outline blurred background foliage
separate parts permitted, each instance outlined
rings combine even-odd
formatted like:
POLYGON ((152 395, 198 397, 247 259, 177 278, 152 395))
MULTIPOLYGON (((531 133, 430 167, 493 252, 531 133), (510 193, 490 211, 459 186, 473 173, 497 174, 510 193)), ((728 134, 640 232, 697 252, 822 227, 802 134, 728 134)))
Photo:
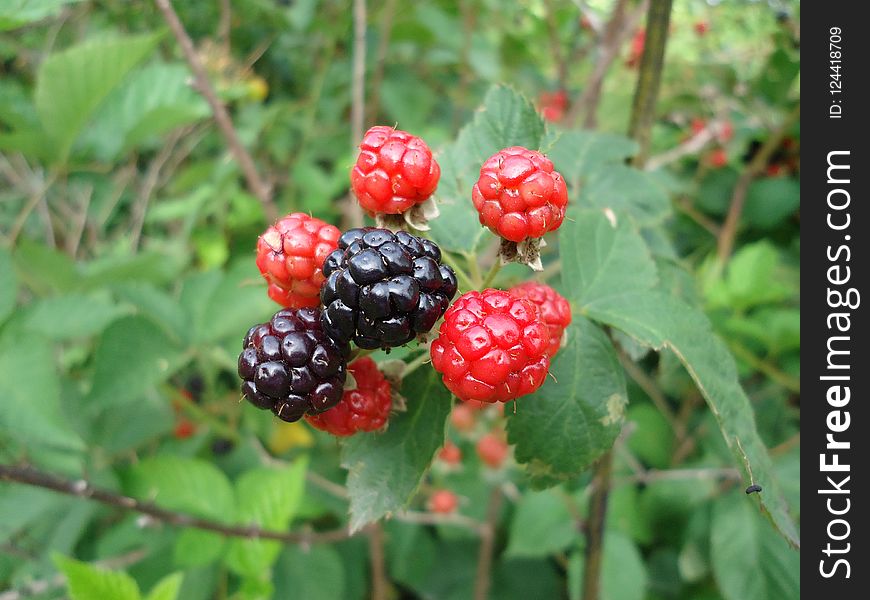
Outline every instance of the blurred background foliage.
MULTIPOLYGON (((274 196, 267 201, 251 192, 160 13, 150 1, 11 0, 0 6, 0 453, 5 464, 24 463, 134 496, 159 488, 161 505, 223 522, 240 515, 267 528, 322 531, 343 525, 347 509, 336 442, 302 424, 286 425, 239 403, 234 361, 242 334, 273 311, 253 262, 254 240, 268 222, 267 211, 302 211, 346 227, 354 219, 345 201, 356 136, 352 123, 353 13, 351 3, 332 0, 221 0, 174 3, 216 91, 274 196)), ((572 185, 572 202, 593 206, 628 205, 634 218, 659 224, 642 230, 670 290, 702 306, 733 354, 795 517, 799 516, 799 123, 799 3, 791 2, 676 0, 646 174, 618 165, 596 170, 594 151, 572 185), (727 223, 741 186, 746 198, 735 224, 727 223)), ((643 43, 644 3, 632 1, 369 0, 365 26, 365 124, 391 123, 422 137, 435 149, 446 147, 495 83, 507 83, 538 106, 551 132, 595 128, 612 149, 624 144, 643 43)), ((648 354, 625 336, 621 347, 630 358, 626 426, 617 442, 603 565, 603 599, 780 599, 799 595, 797 557, 737 488, 730 457, 702 398, 673 353, 648 354)), ((369 598, 370 546, 363 535, 327 544, 284 545, 222 538, 212 533, 157 525, 145 518, 34 488, 0 483, 0 585, 2 598, 104 597, 197 598, 369 598), (129 572, 102 573, 62 556, 129 572)), ((580 598, 589 474, 549 490, 532 491, 512 458, 495 470, 481 462, 474 448, 483 434, 503 428, 503 417, 491 410, 477 414, 470 425, 451 418, 447 435, 463 454, 461 468, 437 460, 413 504, 415 518, 389 521, 383 527, 390 598, 471 598, 479 534, 463 520, 484 521, 490 487, 504 485, 508 498, 497 513, 491 598, 580 598), (426 499, 437 488, 450 488, 461 498, 457 514, 430 524, 426 499)), ((505 281, 526 273, 506 268, 505 281)))

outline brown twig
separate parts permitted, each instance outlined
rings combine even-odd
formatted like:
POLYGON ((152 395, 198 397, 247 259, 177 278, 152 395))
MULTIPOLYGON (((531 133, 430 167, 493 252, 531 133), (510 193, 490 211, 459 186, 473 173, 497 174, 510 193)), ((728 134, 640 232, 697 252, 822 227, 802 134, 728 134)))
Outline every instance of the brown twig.
POLYGON ((375 123, 380 109, 381 89, 385 72, 386 63, 397 0, 386 0, 382 9, 379 41, 376 55, 375 66, 370 91, 370 99, 367 109, 367 121, 370 125, 375 123))
POLYGON ((349 530, 345 528, 322 532, 296 532, 267 530, 254 525, 231 525, 163 508, 156 505, 94 486, 86 480, 69 480, 26 466, 0 465, 0 481, 9 481, 46 489, 70 496, 91 500, 106 505, 143 514, 157 521, 179 527, 186 527, 210 531, 224 536, 251 539, 265 539, 294 544, 309 544, 341 541, 351 536, 349 530))
POLYGON ((659 93, 673 0, 651 0, 648 8, 645 40, 634 98, 629 129, 629 136, 639 143, 639 151, 632 161, 636 167, 643 167, 648 157, 651 131, 655 116, 655 108, 659 93))
POLYGON ((371 600, 386 600, 388 583, 385 565, 383 530, 380 523, 373 523, 367 527, 369 546, 372 591, 371 596, 371 600))
POLYGON ((582 600, 598 600, 600 596, 600 576, 603 559, 604 533, 608 497, 611 485, 612 457, 612 450, 609 450, 601 457, 596 465, 592 484, 593 490, 590 502, 588 517, 586 523, 586 544, 582 596, 582 600))
POLYGON ((552 56, 555 63, 557 72, 556 79, 560 90, 566 89, 567 85, 568 65, 560 43, 557 17, 553 0, 544 0, 544 4, 546 15, 546 21, 552 56))
POLYGON ((583 114, 583 124, 584 128, 594 128, 597 123, 597 111, 601 96, 604 79, 612 64, 619 55, 619 51, 624 42, 629 38, 643 14, 648 0, 644 0, 632 13, 628 12, 629 0, 617 0, 601 36, 598 58, 591 74, 587 80, 583 92, 566 117, 566 122, 575 122, 583 114))
POLYGON ((675 414, 670 406, 664 393, 655 381, 635 363, 626 354, 621 348, 619 354, 619 358, 625 370, 628 374, 649 397, 657 408, 668 422, 674 432, 678 431, 675 414))
POLYGON ((756 176, 762 172, 790 129, 800 118, 800 104, 798 104, 787 116, 781 124, 767 139, 750 162, 742 171, 734 188, 728 212, 720 233, 717 244, 717 263, 720 269, 728 262, 733 248, 739 222, 750 185, 756 176))
POLYGON ((226 107, 218 97, 208 78, 206 71, 196 51, 193 43, 169 0, 154 0, 178 43, 194 77, 195 87, 209 105, 214 119, 230 150, 240 167, 251 192, 261 203, 267 219, 271 221, 277 219, 278 212, 272 197, 272 189, 261 177, 257 170, 254 160, 239 138, 226 107))
POLYGON ((169 159, 180 140, 192 128, 180 128, 171 134, 165 144, 150 163, 144 177, 132 210, 131 237, 131 248, 135 251, 139 245, 146 212, 152 196, 158 183, 161 171, 169 159))
POLYGON ((481 539, 478 556, 478 560, 473 595, 474 600, 487 600, 491 581, 491 571, 497 523, 502 503, 502 489, 497 486, 491 491, 487 509, 485 522, 481 528, 481 539))

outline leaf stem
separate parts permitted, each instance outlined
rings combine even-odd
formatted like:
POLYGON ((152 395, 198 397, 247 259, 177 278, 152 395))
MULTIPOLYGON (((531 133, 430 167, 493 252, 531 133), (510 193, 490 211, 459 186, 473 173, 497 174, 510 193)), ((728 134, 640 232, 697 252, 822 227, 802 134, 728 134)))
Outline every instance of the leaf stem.
POLYGON ((481 540, 478 556, 478 561, 473 594, 474 600, 487 600, 491 581, 491 571, 496 528, 502 501, 502 489, 497 485, 491 492, 487 508, 486 519, 480 530, 481 540))
MULTIPOLYGON (((460 281, 460 286, 468 290, 472 290, 478 287, 475 282, 459 264, 455 256, 448 252, 442 249, 442 261, 452 268, 460 281)), ((468 260, 468 263, 470 264, 474 261, 468 260)))
POLYGON ((430 354, 428 351, 424 351, 424 352, 406 364, 402 374, 403 378, 412 372, 422 365, 430 361, 430 354))
POLYGON ((481 290, 486 289, 492 284, 502 267, 500 258, 496 258, 493 264, 487 273, 480 287, 481 290))

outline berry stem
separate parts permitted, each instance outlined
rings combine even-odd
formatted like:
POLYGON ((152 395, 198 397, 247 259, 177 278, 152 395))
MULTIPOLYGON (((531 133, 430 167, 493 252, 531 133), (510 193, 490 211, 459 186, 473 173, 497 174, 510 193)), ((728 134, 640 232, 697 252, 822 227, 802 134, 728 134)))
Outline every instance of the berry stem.
POLYGON ((480 290, 489 288, 495 279, 502 267, 501 260, 498 258, 496 258, 493 264, 487 273, 481 285, 480 290))
POLYGON ((404 369, 402 373, 402 378, 408 375, 422 365, 430 361, 430 355, 428 351, 424 351, 424 352, 406 364, 404 369))
MULTIPOLYGON (((451 254, 443 249, 441 249, 442 261, 451 267, 454 271, 461 283, 463 288, 466 290, 478 289, 474 281, 463 268, 460 267, 456 258, 451 254)), ((468 260, 469 264, 473 261, 468 260)))
POLYGON ((468 253, 463 254, 468 264, 471 278, 476 282, 474 289, 478 289, 480 284, 483 278, 479 265, 477 261, 476 256, 468 253))

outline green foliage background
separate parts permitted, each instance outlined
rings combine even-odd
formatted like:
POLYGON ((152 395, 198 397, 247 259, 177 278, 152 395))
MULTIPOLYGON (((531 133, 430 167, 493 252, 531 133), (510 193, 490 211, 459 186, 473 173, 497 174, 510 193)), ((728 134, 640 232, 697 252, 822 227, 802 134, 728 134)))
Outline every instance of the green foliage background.
MULTIPOLYGON (((494 238, 479 226, 469 196, 480 162, 501 147, 518 144, 546 152, 569 183, 570 216, 545 249, 543 278, 570 299, 575 319, 551 369, 555 380, 500 413, 483 410, 471 430, 458 430, 448 419, 453 399, 427 364, 402 381, 408 409, 392 417, 388 432, 359 435, 341 444, 303 424, 287 425, 239 401, 235 362, 243 332, 275 311, 253 261, 254 242, 268 222, 262 205, 250 191, 158 10, 148 1, 13 0, 0 7, 0 464, 25 465, 226 525, 250 525, 314 535, 350 527, 357 535, 310 544, 224 537, 208 530, 162 525, 129 512, 15 483, 0 483, 0 588, 42 599, 370 598, 368 524, 382 520, 389 598, 472 598, 482 523, 494 488, 504 495, 495 518, 491 598, 581 598, 592 465, 612 447, 614 461, 601 576, 603 600, 775 600, 798 597, 799 474, 799 124, 787 120, 799 103, 799 16, 797 3, 675 1, 648 170, 627 166, 638 145, 625 136, 637 74, 629 29, 604 79, 594 130, 573 110, 593 76, 614 2, 459 0, 369 1, 366 37, 366 124, 397 124, 435 147, 442 170, 431 237, 470 273, 492 261, 494 238), (741 173, 784 122, 783 139, 749 185, 731 257, 717 257, 717 245, 741 173), (503 468, 489 469, 474 453, 477 440, 490 430, 505 431, 513 453, 503 468), (434 518, 425 505, 433 489, 458 493, 461 505, 454 517, 434 518), (556 121, 541 118, 542 93, 564 89, 571 103, 556 121), (432 459, 447 438, 463 451, 459 468, 432 459), (693 144, 693 129, 714 128, 706 143, 693 144), (178 435, 179 423, 193 424, 193 436, 178 435), (743 494, 750 482, 762 484, 762 494, 743 494)), ((354 159, 351 124, 353 22, 349 3, 332 0, 235 0, 174 3, 243 142, 270 184, 279 212, 303 211, 340 225, 347 222, 348 170, 354 159)), ((528 268, 503 268, 495 284, 505 287, 531 277, 528 268)), ((374 358, 414 360, 420 351, 414 346, 374 358)))

